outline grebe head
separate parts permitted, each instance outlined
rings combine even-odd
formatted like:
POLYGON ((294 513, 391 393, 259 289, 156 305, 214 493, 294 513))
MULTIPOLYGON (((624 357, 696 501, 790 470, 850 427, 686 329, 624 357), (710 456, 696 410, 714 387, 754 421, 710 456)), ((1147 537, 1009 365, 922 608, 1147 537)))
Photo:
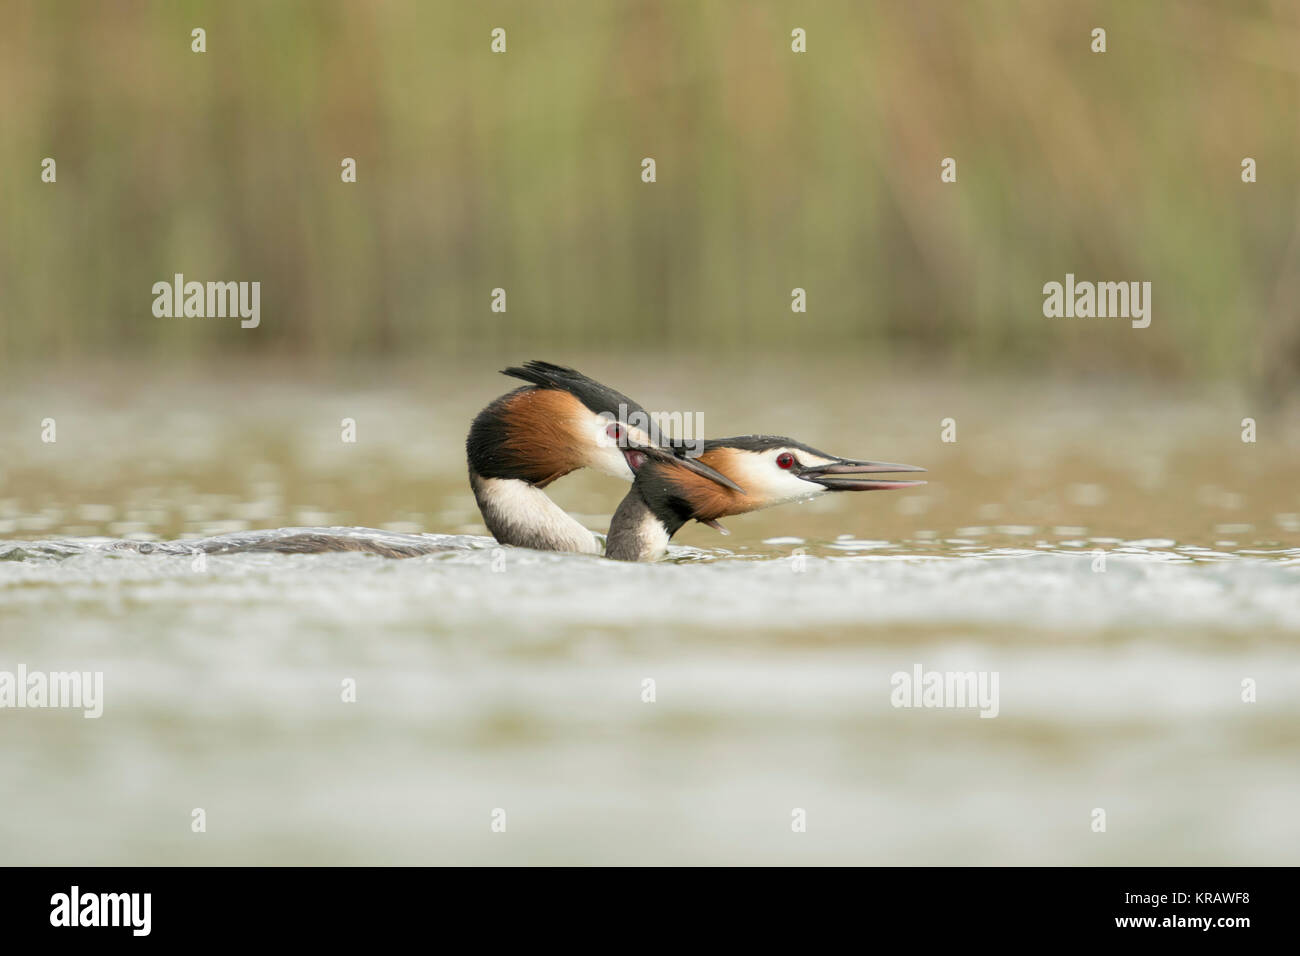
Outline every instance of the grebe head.
POLYGON ((480 477, 518 479, 540 488, 574 470, 587 467, 630 481, 635 475, 628 451, 669 450, 695 475, 738 492, 738 484, 687 454, 684 448, 654 437, 647 431, 651 417, 639 403, 571 368, 533 360, 521 366, 506 368, 502 373, 531 383, 496 400, 475 417, 466 443, 470 469, 480 477))
MULTIPOLYGON (((716 517, 743 513, 793 501, 805 500, 830 491, 856 491, 900 489, 926 484, 917 480, 880 479, 874 476, 895 473, 924 472, 923 468, 911 465, 844 458, 829 454, 788 437, 755 435, 706 441, 701 460, 743 486, 747 492, 731 494, 709 504, 722 510, 716 517)), ((697 496, 707 493, 709 489, 696 489, 697 496)))
POLYGON ((620 560, 641 561, 654 560, 662 555, 671 536, 690 519, 721 529, 718 519, 835 491, 887 490, 924 485, 925 481, 876 478, 881 474, 925 471, 917 466, 842 458, 825 453, 792 439, 774 436, 747 436, 707 441, 701 460, 746 488, 740 492, 701 479, 669 455, 649 456, 634 463, 637 475, 632 488, 617 511, 610 528, 606 556, 620 560))
POLYGON ((681 470, 703 481, 735 493, 742 490, 737 483, 668 442, 658 442, 646 431, 650 418, 638 403, 574 370, 544 362, 532 362, 503 371, 530 384, 497 399, 474 418, 467 440, 470 485, 487 528, 500 543, 547 550, 599 553, 599 544, 594 535, 550 500, 543 489, 567 473, 587 466, 630 481, 637 467, 651 457, 676 461, 681 470))

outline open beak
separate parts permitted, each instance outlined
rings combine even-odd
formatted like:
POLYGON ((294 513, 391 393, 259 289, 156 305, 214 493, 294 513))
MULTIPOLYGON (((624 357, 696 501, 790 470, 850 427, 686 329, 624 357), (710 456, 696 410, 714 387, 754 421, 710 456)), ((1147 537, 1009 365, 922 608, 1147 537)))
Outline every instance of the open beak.
POLYGON ((684 450, 644 443, 628 438, 622 451, 634 475, 648 459, 683 467, 718 484, 743 494, 744 489, 722 473, 686 454, 684 450))
POLYGON ((925 485, 925 480, 882 480, 864 477, 868 475, 907 472, 925 472, 924 468, 902 464, 841 459, 834 464, 808 467, 799 472, 798 477, 821 485, 830 490, 840 491, 889 490, 925 485))

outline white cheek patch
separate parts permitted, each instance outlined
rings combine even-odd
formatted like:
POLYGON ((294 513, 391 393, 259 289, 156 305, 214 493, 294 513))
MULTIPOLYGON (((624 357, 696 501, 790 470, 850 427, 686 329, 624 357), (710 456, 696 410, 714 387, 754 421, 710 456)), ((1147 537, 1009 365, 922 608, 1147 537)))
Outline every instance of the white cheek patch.
POLYGON ((655 441, 649 433, 638 427, 623 424, 621 425, 631 443, 645 445, 655 445, 660 443, 655 441))
POLYGON ((750 497, 756 498, 768 505, 811 498, 828 491, 824 486, 797 477, 795 470, 800 466, 831 464, 832 460, 810 455, 805 452, 779 448, 759 453, 747 451, 738 461, 742 475, 734 477, 750 497), (779 467, 775 460, 785 451, 795 455, 800 464, 788 470, 779 467))
MULTIPOLYGON (((610 435, 611 426, 616 425, 616 419, 611 415, 604 415, 588 412, 586 418, 575 423, 577 432, 584 442, 584 461, 587 466, 608 475, 630 481, 635 477, 616 438, 610 435)), ((636 429, 631 432, 636 437, 636 429)))
POLYGON ((828 489, 819 484, 799 478, 789 471, 781 471, 774 489, 776 500, 784 502, 803 500, 825 493, 828 489))
POLYGON ((821 456, 813 454, 803 450, 791 450, 798 461, 800 466, 806 468, 836 464, 841 460, 838 459, 825 458, 821 456))

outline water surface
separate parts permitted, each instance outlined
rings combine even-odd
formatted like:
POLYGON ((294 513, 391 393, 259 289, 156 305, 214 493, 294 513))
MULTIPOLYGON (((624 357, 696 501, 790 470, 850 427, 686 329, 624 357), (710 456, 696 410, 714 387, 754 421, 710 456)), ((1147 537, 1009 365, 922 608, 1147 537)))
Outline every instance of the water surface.
MULTIPOLYGON (((1259 443, 1240 442, 1243 398, 1062 385, 936 384, 808 372, 777 397, 762 366, 724 378, 614 368, 605 375, 653 409, 662 395, 705 410, 710 432, 784 431, 831 452, 927 465, 932 483, 917 491, 842 495, 729 520, 730 537, 694 525, 681 532, 669 560, 652 566, 499 548, 484 534, 464 478, 463 432, 471 414, 501 389, 488 377, 386 377, 384 386, 257 379, 237 382, 91 378, 79 388, 34 383, 5 398, 0 514, 0 667, 104 672, 104 716, 92 721, 71 710, 0 710, 0 860, 7 863, 474 862, 1297 863, 1300 828, 1293 811, 1300 784, 1300 498, 1295 417, 1262 418, 1259 443), (357 554, 172 556, 105 549, 108 541, 152 542, 291 525, 369 527, 449 547, 404 561, 357 554), (891 707, 892 674, 924 669, 998 673, 1000 713, 891 707), (358 443, 339 441, 342 418, 357 420, 358 443), (38 440, 44 417, 58 420, 57 443, 38 440), (807 833, 791 833, 792 809, 807 810, 807 833), (193 808, 207 811, 207 833, 190 832, 193 808), (1090 831, 1093 808, 1107 810, 1107 833, 1090 831), (940 441, 945 417, 957 419, 957 442, 940 441), (507 833, 491 832, 494 809, 507 811, 507 833), (1257 702, 1242 702, 1244 679, 1257 682, 1257 702), (356 703, 340 700, 344 680, 356 681, 356 703)), ((601 532, 626 486, 579 474, 555 485, 556 500, 601 532)))

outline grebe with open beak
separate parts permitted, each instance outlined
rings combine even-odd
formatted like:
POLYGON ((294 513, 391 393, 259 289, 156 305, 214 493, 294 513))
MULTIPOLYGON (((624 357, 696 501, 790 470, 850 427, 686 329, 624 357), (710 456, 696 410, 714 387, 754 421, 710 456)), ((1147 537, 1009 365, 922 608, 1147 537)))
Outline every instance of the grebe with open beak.
POLYGON ((788 438, 773 436, 747 436, 707 441, 699 460, 740 483, 747 491, 738 491, 705 481, 669 456, 658 455, 639 462, 633 486, 614 515, 607 540, 606 557, 627 561, 655 561, 665 553, 671 536, 690 519, 721 529, 718 519, 790 502, 808 499, 832 491, 890 490, 924 485, 925 481, 882 479, 877 475, 925 471, 917 466, 839 458, 788 438))
MULTIPOLYGON (((499 543, 543 550, 600 554, 598 538, 552 502, 543 490, 555 479, 585 466, 634 482, 611 521, 605 556, 624 561, 654 561, 663 555, 672 536, 687 521, 696 520, 722 530, 718 519, 834 491, 894 489, 925 484, 920 481, 879 479, 878 474, 924 471, 914 466, 838 458, 786 437, 753 436, 705 441, 699 458, 691 457, 683 444, 656 439, 637 423, 651 421, 640 404, 570 368, 536 361, 503 372, 530 383, 493 401, 475 417, 466 442, 471 486, 486 525, 499 543)), ((393 557, 409 557, 457 548, 450 535, 405 535, 359 528, 289 528, 232 533, 204 539, 170 542, 119 541, 90 547, 168 554, 221 554, 261 551, 303 554, 355 550, 393 557)))

